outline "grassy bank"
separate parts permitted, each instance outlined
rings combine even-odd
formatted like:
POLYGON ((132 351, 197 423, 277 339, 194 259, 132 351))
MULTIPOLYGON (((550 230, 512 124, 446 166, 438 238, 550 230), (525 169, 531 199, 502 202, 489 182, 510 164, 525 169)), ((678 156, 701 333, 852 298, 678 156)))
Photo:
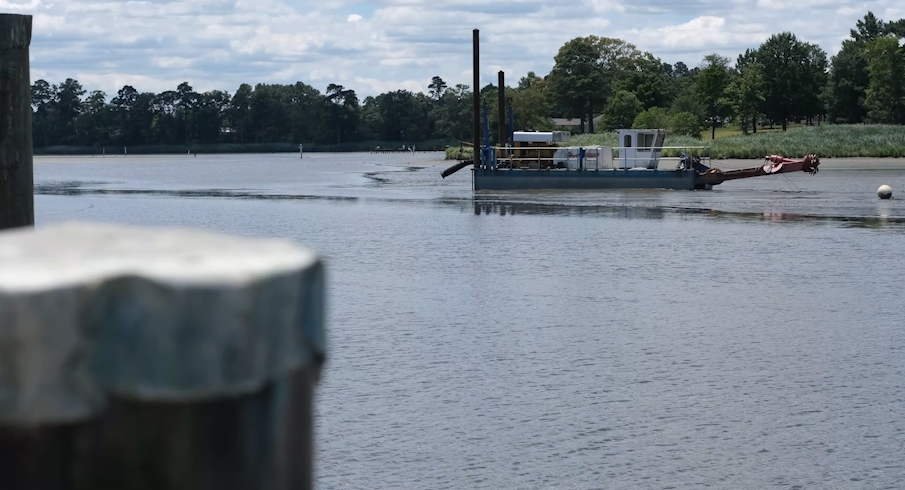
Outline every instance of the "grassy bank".
MULTIPOLYGON (((705 146, 713 158, 762 158, 767 155, 775 154, 799 158, 812 153, 822 157, 905 157, 905 126, 871 125, 823 125, 818 127, 801 127, 785 132, 760 132, 756 134, 732 136, 714 140, 667 136, 665 146, 705 146)), ((596 134, 575 136, 569 144, 575 146, 616 146, 616 133, 602 133, 596 134)))
MULTIPOLYGON (((201 154, 250 153, 295 153, 299 151, 298 144, 286 143, 250 143, 243 144, 177 145, 156 145, 128 146, 127 150, 129 155, 171 154, 185 154, 191 151, 201 154)), ((398 142, 376 141, 355 142, 338 144, 326 144, 304 143, 304 152, 366 152, 378 147, 385 149, 399 148, 404 146, 409 148, 413 146, 419 151, 443 151, 455 141, 439 139, 420 142, 398 142)), ((124 148, 120 146, 97 147, 85 146, 49 146, 34 149, 34 155, 100 155, 105 152, 109 155, 124 155, 124 148)))
MULTIPOLYGON (((774 154, 795 158, 799 158, 812 153, 824 158, 857 157, 905 157, 905 126, 875 125, 824 125, 817 127, 798 127, 785 132, 760 132, 756 134, 729 136, 713 140, 679 136, 667 136, 665 147, 705 147, 685 152, 699 155, 706 152, 715 159, 738 158, 744 159, 759 158, 774 154)), ((574 135, 567 146, 600 146, 617 147, 617 135, 614 132, 574 135)), ((459 147, 447 148, 447 159, 460 159, 459 147)), ((470 148, 463 148, 461 159, 472 159, 472 153, 470 148)), ((675 156, 680 150, 666 150, 664 156, 675 156)))
POLYGON ((457 146, 451 147, 445 149, 447 160, 471 160, 474 153, 472 147, 461 147, 457 146))

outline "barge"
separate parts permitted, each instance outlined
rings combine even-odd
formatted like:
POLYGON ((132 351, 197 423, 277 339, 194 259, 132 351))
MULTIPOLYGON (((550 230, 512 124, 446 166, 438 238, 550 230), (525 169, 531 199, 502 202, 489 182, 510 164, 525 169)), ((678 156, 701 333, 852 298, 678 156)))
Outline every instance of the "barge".
MULTIPOLYGON (((566 147, 570 137, 568 132, 513 132, 514 120, 511 104, 507 104, 504 73, 500 70, 498 85, 498 130, 499 146, 491 148, 487 107, 483 107, 483 129, 481 122, 481 106, 480 91, 473 89, 473 160, 458 163, 441 174, 444 178, 471 165, 473 190, 588 189, 647 189, 708 190, 724 181, 802 171, 812 174, 817 173, 820 162, 816 155, 809 155, 798 161, 774 155, 765 157, 764 164, 749 168, 725 171, 713 167, 704 155, 703 148, 670 148, 664 146, 666 131, 659 129, 624 129, 618 131, 618 147, 566 147), (508 106, 509 125, 504 121, 508 106), (485 142, 481 146, 481 133, 485 142)), ((474 87, 480 87, 479 32, 476 28, 473 33, 473 63, 474 87)))
POLYGON ((582 189, 643 189, 710 190, 713 186, 729 180, 802 171, 815 175, 819 166, 819 158, 813 155, 801 160, 792 160, 777 156, 767 157, 762 165, 746 169, 722 171, 710 165, 709 159, 692 155, 702 152, 703 148, 689 147, 663 147, 667 132, 661 130, 630 129, 617 131, 621 147, 564 147, 547 145, 568 140, 568 133, 518 132, 513 133, 514 146, 482 149, 482 165, 467 164, 473 166, 473 190, 582 189), (664 150, 677 156, 664 158, 664 150))

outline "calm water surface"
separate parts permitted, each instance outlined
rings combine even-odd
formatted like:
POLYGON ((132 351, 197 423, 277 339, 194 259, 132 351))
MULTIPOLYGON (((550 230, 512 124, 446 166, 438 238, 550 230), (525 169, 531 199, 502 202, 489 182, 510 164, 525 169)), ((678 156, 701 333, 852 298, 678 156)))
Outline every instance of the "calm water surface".
POLYGON ((329 359, 317 401, 318 487, 322 489, 516 489, 727 488, 902 489, 905 479, 905 201, 878 202, 874 192, 884 182, 905 197, 905 170, 824 170, 814 178, 803 174, 727 183, 710 192, 635 191, 472 194, 467 171, 442 181, 432 155, 308 154, 302 162, 294 155, 38 159, 36 169, 38 225, 67 220, 94 220, 158 226, 189 226, 248 236, 282 237, 308 244, 326 258, 329 274, 329 359))

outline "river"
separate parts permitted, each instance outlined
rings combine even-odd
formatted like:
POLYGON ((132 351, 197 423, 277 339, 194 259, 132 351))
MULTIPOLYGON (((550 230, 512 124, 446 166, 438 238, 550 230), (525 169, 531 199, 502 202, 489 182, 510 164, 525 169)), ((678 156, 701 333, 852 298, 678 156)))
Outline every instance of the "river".
POLYGON ((73 220, 103 221, 154 226, 186 226, 240 235, 291 239, 312 247, 326 260, 329 286, 329 357, 317 398, 317 487, 321 489, 870 488, 905 487, 905 200, 878 201, 876 187, 889 183, 900 198, 905 196, 905 163, 893 160, 828 162, 818 176, 793 175, 729 182, 708 191, 509 192, 473 194, 467 170, 442 181, 437 155, 280 154, 106 158, 36 158, 36 224, 73 220))

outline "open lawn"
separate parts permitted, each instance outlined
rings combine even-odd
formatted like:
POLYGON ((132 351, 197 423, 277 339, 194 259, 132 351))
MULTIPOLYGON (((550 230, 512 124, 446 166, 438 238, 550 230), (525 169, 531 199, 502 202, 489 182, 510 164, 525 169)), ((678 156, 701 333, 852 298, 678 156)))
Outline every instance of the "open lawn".
MULTIPOLYGON (((730 127, 718 127, 716 130, 716 139, 720 139, 735 136, 745 136, 741 129, 730 127)), ((757 133, 781 133, 782 129, 781 125, 774 125, 774 128, 766 127, 758 127, 757 133)), ((711 131, 709 127, 702 132, 702 139, 711 139, 711 131)), ((790 131, 806 127, 801 125, 793 125, 791 124, 787 126, 790 131)))

